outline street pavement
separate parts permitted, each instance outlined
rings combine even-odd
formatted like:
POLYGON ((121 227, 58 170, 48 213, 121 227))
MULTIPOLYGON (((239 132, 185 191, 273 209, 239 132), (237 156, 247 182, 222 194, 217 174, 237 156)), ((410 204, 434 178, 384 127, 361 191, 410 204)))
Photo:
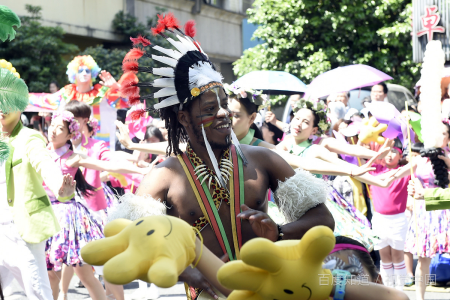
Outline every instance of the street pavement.
MULTIPOLYGON (((159 288, 159 293, 160 295, 159 300, 182 300, 186 299, 183 283, 179 283, 171 288, 167 289, 163 289, 159 288)), ((68 300, 81 299, 90 299, 88 292, 85 288, 78 288, 74 287, 78 284, 78 279, 75 275, 71 282, 69 289, 68 300)), ((450 286, 449 288, 440 290, 447 292, 427 292, 425 296, 425 300, 433 300, 450 299, 450 286)), ((23 300, 27 299, 25 295, 20 287, 15 280, 12 289, 12 295, 5 297, 5 300, 23 300)), ((131 295, 138 290, 138 282, 132 282, 124 287, 125 295, 125 300, 130 300, 132 299, 131 295)), ((416 299, 414 291, 405 291, 405 292, 411 300, 415 300, 416 299)))

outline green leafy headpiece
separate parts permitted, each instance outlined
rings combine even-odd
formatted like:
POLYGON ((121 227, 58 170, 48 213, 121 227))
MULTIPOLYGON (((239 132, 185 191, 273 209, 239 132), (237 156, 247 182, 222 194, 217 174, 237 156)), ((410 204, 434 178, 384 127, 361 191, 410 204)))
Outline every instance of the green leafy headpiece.
POLYGON ((330 129, 331 123, 327 116, 327 109, 323 101, 321 99, 317 102, 313 102, 302 98, 302 99, 296 102, 294 109, 294 113, 297 113, 300 109, 305 108, 312 110, 319 118, 318 126, 319 130, 318 130, 316 135, 321 135, 330 129))
POLYGON ((3 43, 4 42, 9 38, 10 41, 14 39, 15 37, 16 32, 13 27, 14 26, 18 27, 17 28, 21 26, 21 22, 18 16, 6 6, 0 5, 0 39, 3 43))
POLYGON ((9 70, 4 68, 0 68, 0 110, 5 113, 16 111, 24 111, 29 103, 29 96, 28 87, 22 79, 18 78, 9 70))

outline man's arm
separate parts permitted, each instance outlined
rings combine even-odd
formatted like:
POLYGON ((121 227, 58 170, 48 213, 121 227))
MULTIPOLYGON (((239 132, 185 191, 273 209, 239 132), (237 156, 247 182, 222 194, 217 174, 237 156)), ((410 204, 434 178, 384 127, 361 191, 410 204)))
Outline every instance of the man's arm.
POLYGON ((262 148, 262 159, 260 160, 263 164, 269 177, 270 188, 275 192, 279 207, 286 217, 288 224, 281 227, 284 235, 283 239, 301 239, 304 234, 311 228, 318 225, 324 225, 334 230, 334 220, 331 214, 326 207, 325 204, 328 186, 323 180, 315 177, 305 171, 296 172, 277 154, 262 148))

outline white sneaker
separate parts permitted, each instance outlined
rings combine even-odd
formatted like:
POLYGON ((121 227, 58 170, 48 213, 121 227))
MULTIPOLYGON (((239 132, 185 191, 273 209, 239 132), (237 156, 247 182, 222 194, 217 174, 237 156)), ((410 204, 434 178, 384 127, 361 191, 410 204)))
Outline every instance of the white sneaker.
POLYGON ((146 294, 148 289, 139 289, 133 293, 129 295, 128 299, 139 300, 147 299, 146 294))

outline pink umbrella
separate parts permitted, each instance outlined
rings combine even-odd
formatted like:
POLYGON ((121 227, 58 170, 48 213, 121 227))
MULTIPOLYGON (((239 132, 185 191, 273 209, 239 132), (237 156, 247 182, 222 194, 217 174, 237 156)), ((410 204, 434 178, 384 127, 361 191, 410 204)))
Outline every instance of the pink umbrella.
POLYGON ((386 74, 372 67, 360 64, 341 67, 339 67, 324 73, 316 77, 307 88, 305 96, 307 98, 320 98, 334 93, 350 91, 351 90, 367 86, 371 86, 376 84, 393 78, 386 74))

